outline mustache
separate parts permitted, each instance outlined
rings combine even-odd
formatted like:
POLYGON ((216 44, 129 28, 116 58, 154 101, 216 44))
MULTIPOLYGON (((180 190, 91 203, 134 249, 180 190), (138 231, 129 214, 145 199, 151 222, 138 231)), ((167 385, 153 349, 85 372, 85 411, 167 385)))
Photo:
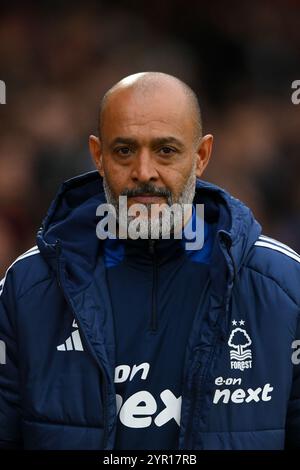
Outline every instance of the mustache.
POLYGON ((139 196, 144 194, 148 194, 152 196, 156 196, 165 197, 169 199, 173 196, 170 190, 166 188, 158 187, 150 183, 144 183, 135 188, 130 188, 132 189, 127 188, 121 192, 121 195, 129 197, 139 196))

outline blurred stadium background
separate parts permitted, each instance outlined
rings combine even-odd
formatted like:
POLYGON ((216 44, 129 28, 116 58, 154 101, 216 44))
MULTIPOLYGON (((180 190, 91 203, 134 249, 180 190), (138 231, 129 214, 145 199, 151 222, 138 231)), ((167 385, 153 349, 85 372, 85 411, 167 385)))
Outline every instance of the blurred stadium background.
POLYGON ((215 143, 213 158, 204 178, 223 187, 250 206, 267 234, 280 239, 300 251, 300 107, 291 103, 291 82, 300 78, 300 1, 203 2, 199 0, 104 1, 93 2, 26 2, 22 3, 0 2, 0 79, 5 81, 7 88, 7 105, 0 105, 0 275, 15 257, 35 244, 35 234, 60 183, 69 177, 93 169, 87 146, 88 134, 97 132, 97 112, 100 99, 107 88, 126 75, 140 71, 155 70, 171 73, 188 82, 199 95, 204 121, 204 131, 214 133, 215 143))

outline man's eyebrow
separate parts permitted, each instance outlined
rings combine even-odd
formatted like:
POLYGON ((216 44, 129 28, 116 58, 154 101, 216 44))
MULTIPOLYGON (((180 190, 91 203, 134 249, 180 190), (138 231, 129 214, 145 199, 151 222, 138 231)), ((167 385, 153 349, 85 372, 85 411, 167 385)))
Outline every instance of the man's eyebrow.
POLYGON ((137 143, 137 141, 136 140, 132 138, 124 137, 119 136, 112 140, 111 144, 110 142, 110 147, 112 148, 117 144, 121 144, 136 145, 137 143))
POLYGON ((151 142, 152 146, 156 146, 163 145, 173 144, 181 148, 184 148, 184 144, 180 140, 173 136, 168 136, 166 137, 162 137, 154 138, 151 142))
MULTIPOLYGON (((153 147, 157 146, 162 145, 174 144, 181 148, 184 148, 184 144, 180 140, 173 136, 167 136, 165 137, 158 137, 151 140, 151 146, 153 147)), ((117 136, 111 143, 110 146, 111 148, 117 144, 138 145, 138 141, 137 140, 133 138, 117 136)))

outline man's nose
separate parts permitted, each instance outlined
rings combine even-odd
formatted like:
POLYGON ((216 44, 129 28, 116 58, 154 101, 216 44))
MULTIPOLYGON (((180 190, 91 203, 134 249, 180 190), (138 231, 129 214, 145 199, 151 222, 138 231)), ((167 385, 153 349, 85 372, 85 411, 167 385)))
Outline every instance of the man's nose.
POLYGON ((133 164, 132 172, 131 176, 133 181, 137 182, 146 182, 158 180, 159 176, 156 169, 155 170, 154 160, 149 150, 145 149, 140 151, 136 156, 135 160, 133 164))

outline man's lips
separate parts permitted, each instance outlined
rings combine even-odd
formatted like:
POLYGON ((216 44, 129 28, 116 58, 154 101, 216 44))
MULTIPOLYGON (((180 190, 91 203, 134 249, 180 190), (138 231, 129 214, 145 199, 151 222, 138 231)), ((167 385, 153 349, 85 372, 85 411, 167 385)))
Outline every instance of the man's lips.
POLYGON ((164 202, 166 198, 163 196, 159 196, 146 194, 144 195, 133 196, 129 198, 128 199, 132 200, 137 203, 142 203, 147 204, 151 203, 154 204, 154 203, 158 204, 164 202))

